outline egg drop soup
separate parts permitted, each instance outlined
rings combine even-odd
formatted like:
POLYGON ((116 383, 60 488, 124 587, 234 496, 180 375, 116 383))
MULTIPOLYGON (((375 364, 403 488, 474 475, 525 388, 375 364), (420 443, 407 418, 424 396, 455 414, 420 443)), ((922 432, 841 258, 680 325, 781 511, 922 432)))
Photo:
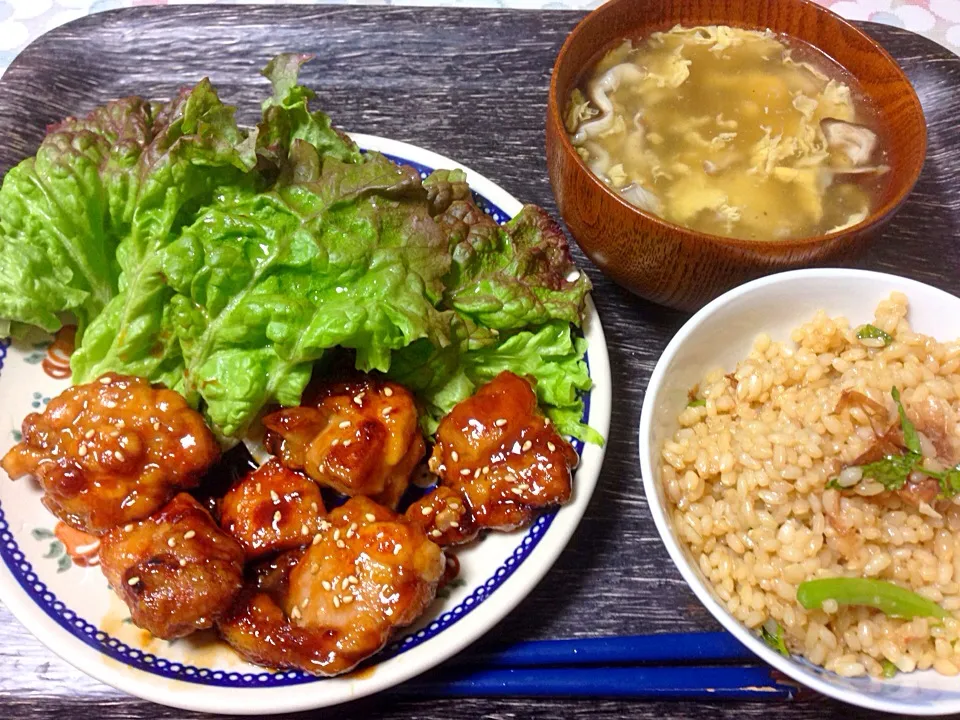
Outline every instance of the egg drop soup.
POLYGON ((573 92, 565 112, 566 128, 579 154, 594 173, 625 200, 672 223, 706 233, 742 239, 772 241, 813 236, 849 227, 866 219, 882 190, 887 168, 876 110, 844 69, 808 44, 777 34, 721 26, 677 28, 636 41, 626 41, 602 57, 573 92))

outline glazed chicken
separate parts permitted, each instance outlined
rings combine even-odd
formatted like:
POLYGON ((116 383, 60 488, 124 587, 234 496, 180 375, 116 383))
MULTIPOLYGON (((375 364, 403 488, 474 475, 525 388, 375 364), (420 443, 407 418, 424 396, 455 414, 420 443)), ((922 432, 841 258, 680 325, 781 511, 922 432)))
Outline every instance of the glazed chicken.
POLYGON ((309 543, 318 530, 325 511, 320 491, 314 482, 300 473, 288 469, 275 458, 248 475, 227 492, 220 502, 220 526, 241 545, 248 559, 254 559, 273 552, 289 550, 309 543))
POLYGON ((92 383, 71 387, 49 403, 43 413, 30 413, 22 423, 22 440, 0 460, 0 465, 14 479, 34 474, 44 491, 43 503, 54 515, 80 531, 98 535, 113 527, 142 519, 161 509, 179 490, 195 487, 204 471, 218 459, 221 450, 200 414, 191 409, 179 393, 153 387, 146 380, 109 373, 92 383))
POLYGON ((397 630, 414 622, 434 600, 438 587, 456 573, 458 563, 440 548, 469 542, 484 528, 510 529, 529 523, 537 509, 566 502, 571 492, 571 469, 578 459, 574 450, 538 412, 536 397, 529 382, 506 371, 455 408, 440 424, 430 465, 442 482, 400 515, 395 511, 425 450, 413 396, 401 386, 373 378, 311 386, 301 405, 266 415, 266 446, 276 457, 262 466, 220 485, 208 479, 196 492, 208 494, 210 511, 182 489, 193 489, 221 454, 214 436, 181 396, 140 379, 107 374, 97 382, 71 388, 23 423, 23 439, 1 462, 12 478, 35 474, 42 485, 46 507, 74 528, 100 535, 99 561, 111 587, 129 607, 133 623, 160 638, 173 639, 213 626, 245 660, 270 667, 294 668, 322 676, 340 675, 381 650, 397 630), (318 483, 352 498, 327 514, 318 483))
POLYGON ((405 515, 410 522, 419 526, 432 541, 442 547, 461 544, 471 541, 478 535, 478 529, 473 520, 472 514, 461 493, 448 487, 439 485, 418 501, 409 506, 405 515))
POLYGON ((417 410, 412 395, 400 385, 366 377, 356 381, 328 384, 311 390, 309 399, 301 406, 283 409, 266 416, 263 421, 268 430, 267 448, 289 468, 303 471, 315 481, 348 496, 367 496, 388 507, 395 508, 408 485, 411 472, 424 455, 425 447, 419 427, 417 410))
POLYGON ((431 469, 441 477, 441 484, 459 493, 465 499, 477 527, 509 530, 526 525, 531 521, 536 510, 567 502, 571 495, 572 469, 578 461, 576 451, 537 410, 537 398, 528 381, 506 370, 458 405, 441 421, 436 434, 436 444, 430 461, 431 469))
POLYGON ((212 627, 220 615, 229 609, 243 585, 243 552, 239 545, 219 528, 206 510, 190 495, 181 492, 159 512, 145 520, 115 528, 101 537, 100 564, 109 584, 130 609, 132 622, 160 638, 171 639, 185 636, 196 630, 212 627))
POLYGON ((292 564, 296 556, 284 556, 246 590, 231 612, 218 623, 222 637, 245 659, 261 665, 296 668, 318 675, 334 675, 346 672, 381 649, 395 630, 413 622, 433 600, 445 569, 444 553, 415 525, 403 517, 365 497, 356 497, 330 513, 309 548, 292 564))

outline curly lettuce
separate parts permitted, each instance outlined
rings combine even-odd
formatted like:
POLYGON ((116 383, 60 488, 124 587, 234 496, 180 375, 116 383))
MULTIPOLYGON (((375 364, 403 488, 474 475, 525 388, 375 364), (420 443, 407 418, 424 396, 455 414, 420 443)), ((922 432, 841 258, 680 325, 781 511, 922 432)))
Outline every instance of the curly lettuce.
POLYGON ((423 338, 434 347, 448 343, 448 320, 435 308, 431 296, 439 296, 440 280, 449 267, 444 238, 430 218, 416 172, 371 153, 361 165, 327 159, 319 180, 266 193, 239 193, 210 208, 161 255, 162 270, 172 291, 173 328, 183 353, 182 392, 192 403, 202 401, 211 422, 227 435, 240 431, 267 403, 298 404, 315 362, 336 346, 355 349, 358 369, 388 371, 392 352, 423 338))
POLYGON ((481 325, 499 330, 515 330, 559 320, 579 324, 587 294, 591 288, 588 278, 577 270, 562 230, 540 207, 526 205, 520 213, 502 228, 481 211, 460 241, 453 248, 451 272, 445 280, 445 301, 448 306, 481 325))
POLYGON ((83 119, 70 118, 51 128, 34 157, 26 159, 8 172, 0 189, 0 337, 8 333, 13 322, 36 326, 52 332, 60 328, 62 315, 70 313, 78 320, 80 332, 99 314, 116 293, 119 270, 115 256, 124 220, 125 168, 134 164, 146 145, 152 109, 148 103, 137 97, 108 103, 83 119), (117 210, 118 218, 112 219, 111 207, 117 210))
POLYGON ((262 72, 273 86, 255 129, 245 131, 206 79, 164 104, 127 97, 53 128, 35 155, 9 172, 0 191, 0 336, 21 323, 55 331, 67 315, 78 320, 78 348, 71 361, 75 382, 86 382, 106 371, 142 376, 180 391, 222 435, 239 436, 266 406, 298 404, 317 363, 323 363, 334 347, 352 349, 357 369, 385 373, 417 392, 424 426, 431 433, 442 415, 504 369, 532 378, 543 409, 565 434, 600 441, 582 422, 582 393, 590 387, 583 340, 576 333, 591 284, 575 269, 562 231, 541 209, 530 206, 501 228, 475 204, 462 170, 439 170, 422 182, 418 172, 375 153, 364 153, 321 112, 310 107, 315 94, 298 82, 306 54, 277 56, 262 72))
POLYGON ((500 335, 468 322, 458 321, 454 323, 457 341, 446 348, 436 348, 425 342, 418 342, 395 354, 389 377, 415 391, 424 409, 421 419, 425 432, 432 434, 442 418, 458 403, 472 395, 479 386, 493 379, 505 369, 534 380, 538 401, 562 434, 600 443, 603 439, 582 421, 583 408, 582 393, 590 389, 592 384, 584 357, 587 341, 574 334, 570 323, 556 320, 533 330, 524 330, 508 336, 500 335))
POLYGON ((302 143, 312 148, 318 156, 332 158, 342 162, 354 163, 361 162, 362 156, 356 144, 343 133, 333 127, 330 118, 322 112, 309 110, 309 102, 316 97, 314 92, 298 83, 301 66, 314 56, 307 54, 281 54, 271 60, 261 73, 272 83, 273 95, 262 103, 262 119, 258 126, 257 141, 257 152, 261 159, 282 171, 290 161, 291 151, 295 145, 302 143))
POLYGON ((104 173, 112 180, 109 219, 121 237, 115 252, 120 271, 118 290, 85 331, 71 361, 75 382, 86 382, 111 369, 175 386, 180 371, 179 346, 170 326, 169 304, 173 294, 162 272, 159 255, 185 224, 192 222, 200 207, 207 206, 222 189, 251 183, 250 172, 256 163, 253 145, 234 120, 234 108, 224 105, 207 79, 146 116, 139 136, 144 141, 136 156, 128 155, 125 167, 104 173))

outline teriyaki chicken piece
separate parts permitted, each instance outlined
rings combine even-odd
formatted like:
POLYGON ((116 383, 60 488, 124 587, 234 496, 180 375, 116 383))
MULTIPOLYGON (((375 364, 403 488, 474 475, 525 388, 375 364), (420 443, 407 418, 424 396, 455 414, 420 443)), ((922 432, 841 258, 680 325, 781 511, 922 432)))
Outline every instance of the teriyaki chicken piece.
POLYGON ((274 667, 299 669, 312 674, 328 676, 345 673, 384 647, 396 630, 414 622, 433 601, 446 567, 443 551, 418 527, 393 511, 365 497, 356 497, 330 512, 324 525, 305 552, 283 556, 257 575, 257 579, 248 586, 231 612, 218 623, 221 636, 243 657, 253 663, 274 667))
POLYGON ((539 413, 536 395, 529 381, 505 370, 469 398, 456 405, 441 421, 436 434, 436 442, 430 462, 431 469, 440 476, 442 485, 455 491, 465 499, 477 529, 510 530, 530 524, 536 511, 566 503, 572 493, 572 470, 578 462, 577 452, 558 432, 549 420, 539 413))
POLYGON ((78 530, 98 536, 113 527, 137 521, 155 513, 181 490, 195 487, 206 470, 220 457, 220 447, 201 415, 189 407, 185 399, 176 392, 153 386, 145 379, 108 373, 91 383, 71 387, 49 402, 43 413, 30 413, 22 423, 22 440, 0 460, 0 465, 14 480, 33 474, 44 491, 42 502, 58 518, 78 530))
POLYGON ((425 446, 419 426, 417 409, 412 394, 398 384, 365 376, 353 381, 328 383, 308 388, 303 405, 279 410, 266 416, 263 421, 268 430, 266 445, 289 468, 303 471, 315 481, 347 496, 366 496, 394 510, 408 486, 411 473, 424 456, 425 446))
POLYGON ((134 624, 163 639, 179 638, 198 630, 212 627, 218 618, 230 608, 243 585, 244 554, 240 546, 219 528, 208 512, 190 494, 180 493, 158 513, 145 520, 117 527, 101 537, 100 565, 111 587, 128 606, 134 624))

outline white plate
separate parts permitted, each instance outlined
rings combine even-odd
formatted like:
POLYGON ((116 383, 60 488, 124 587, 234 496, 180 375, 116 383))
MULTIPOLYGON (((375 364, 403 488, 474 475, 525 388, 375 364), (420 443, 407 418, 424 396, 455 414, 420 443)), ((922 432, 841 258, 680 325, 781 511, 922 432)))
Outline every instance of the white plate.
MULTIPOLYGON (((0 598, 19 620, 50 649, 81 670, 113 687, 155 702, 195 711, 258 715, 297 711, 332 705, 375 693, 400 683, 452 657, 507 615, 545 575, 576 529, 597 482, 603 456, 600 446, 577 446, 582 451, 571 502, 558 511, 542 515, 526 531, 493 534, 459 551, 461 585, 451 588, 435 601, 418 624, 404 631, 386 648, 377 666, 342 678, 318 679, 299 672, 273 672, 245 663, 209 633, 172 642, 157 640, 130 624, 125 606, 114 596, 99 568, 74 564, 53 532, 58 521, 40 504, 40 491, 32 481, 0 481, 0 598)), ((0 342, 0 456, 19 439, 18 431, 23 418, 66 388, 70 381, 50 378, 41 368, 51 339, 38 337, 35 341, 0 342)), ((361 148, 379 151, 418 168, 424 177, 433 168, 462 168, 481 206, 501 224, 519 212, 522 204, 494 183, 444 157, 408 144, 371 136, 352 135, 361 148)), ((589 301, 584 331, 588 344, 588 363, 594 387, 586 398, 585 420, 606 438, 610 415, 610 371, 604 335, 593 303, 589 301)))
POLYGON ((840 700, 871 709, 911 715, 940 715, 960 712, 960 679, 931 671, 897 674, 893 679, 881 680, 869 677, 844 678, 797 656, 783 657, 732 616, 673 529, 660 477, 660 449, 678 428, 677 418, 689 401, 688 392, 710 370, 719 366, 730 372, 748 354, 758 333, 765 332, 773 339, 790 343, 791 330, 810 320, 818 309, 824 309, 830 317, 843 316, 854 326, 873 321, 878 303, 895 291, 906 294, 909 304, 908 319, 914 331, 948 342, 960 337, 960 298, 919 282, 888 274, 850 269, 809 269, 778 274, 747 283, 717 298, 692 317, 670 342, 654 369, 643 404, 639 433, 641 468, 645 494, 661 537, 679 571, 704 606, 744 645, 778 670, 813 689, 840 700))

